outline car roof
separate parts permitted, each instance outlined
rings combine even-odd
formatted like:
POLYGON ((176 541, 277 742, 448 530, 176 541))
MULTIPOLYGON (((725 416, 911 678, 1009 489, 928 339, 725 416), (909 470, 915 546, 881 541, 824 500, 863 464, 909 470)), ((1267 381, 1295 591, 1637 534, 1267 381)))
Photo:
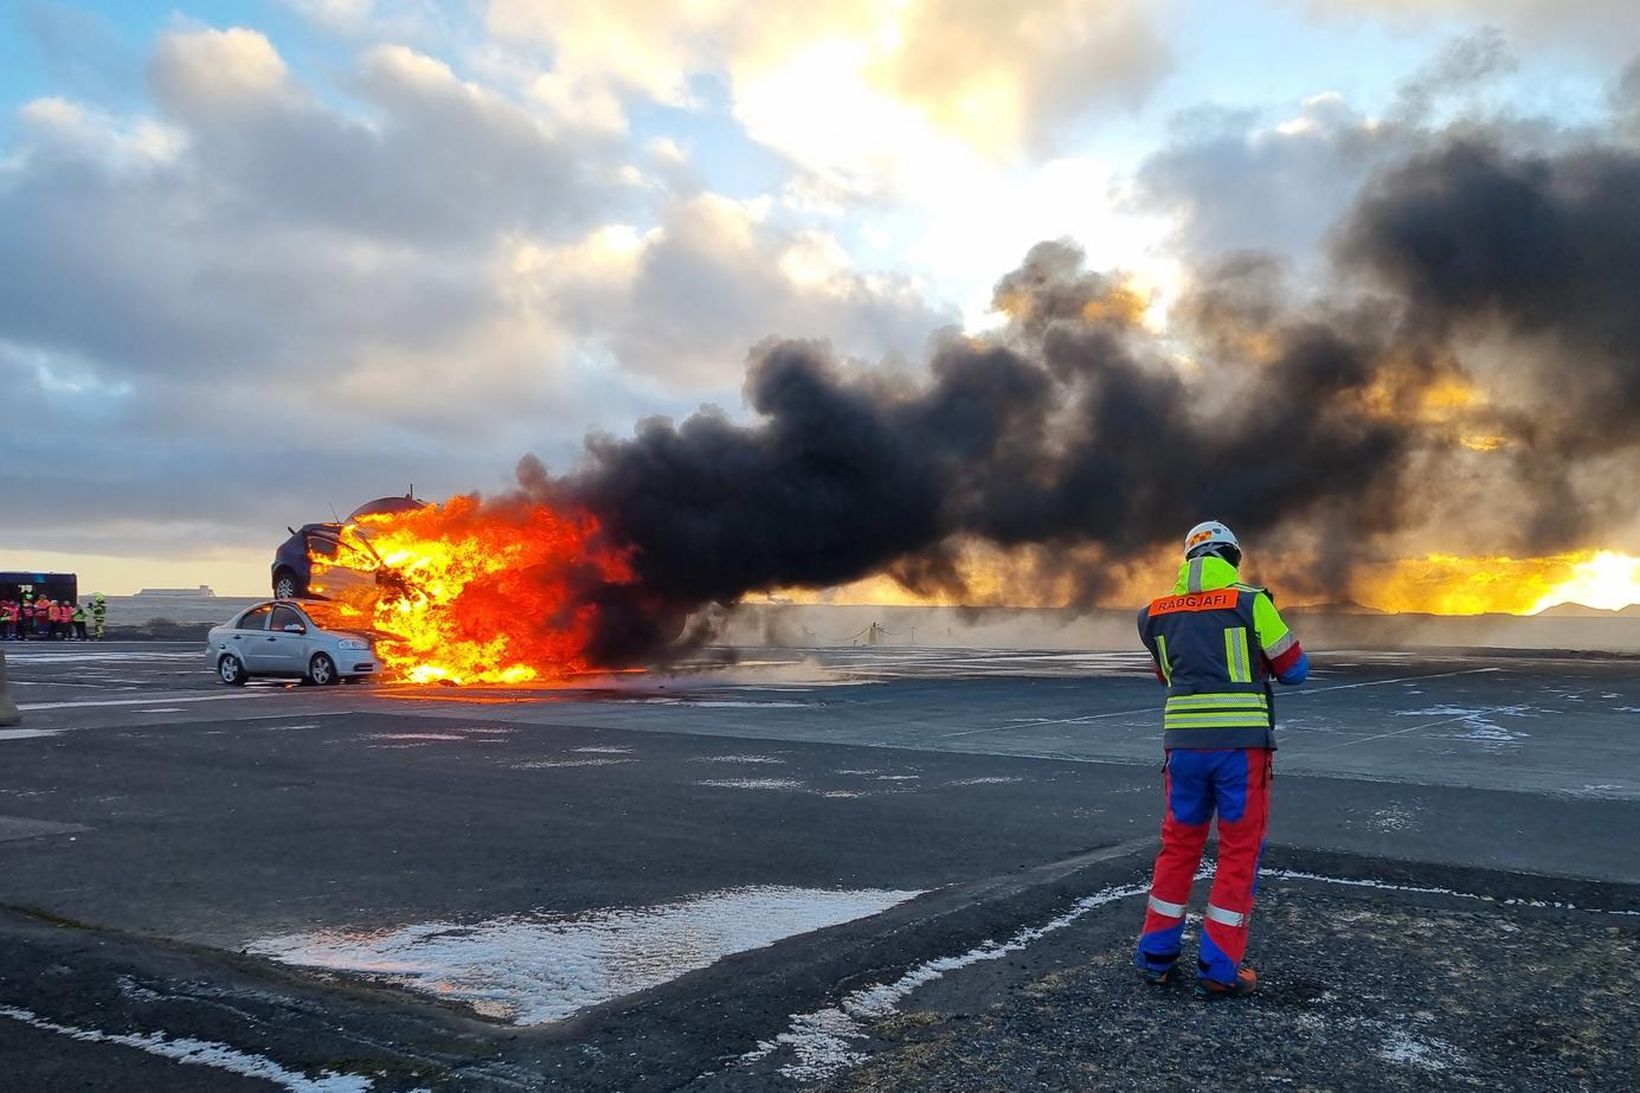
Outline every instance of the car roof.
POLYGON ((412 511, 425 507, 427 503, 410 496, 394 496, 374 499, 359 506, 348 515, 348 521, 353 521, 364 516, 412 511))

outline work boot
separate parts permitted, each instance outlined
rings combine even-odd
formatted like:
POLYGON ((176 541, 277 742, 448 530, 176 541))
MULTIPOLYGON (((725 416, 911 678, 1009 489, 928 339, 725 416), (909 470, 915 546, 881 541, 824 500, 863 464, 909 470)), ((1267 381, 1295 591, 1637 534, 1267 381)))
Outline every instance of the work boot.
POLYGON ((1155 956, 1141 952, 1136 955, 1135 962, 1145 982, 1152 986, 1163 987, 1173 982, 1176 964, 1171 961, 1177 959, 1178 953, 1173 954, 1172 960, 1165 956, 1155 956))
POLYGON ((1231 984, 1203 977, 1198 980, 1198 993, 1202 998, 1215 999, 1229 997, 1244 997, 1254 994, 1257 989, 1258 978, 1256 972, 1248 968, 1243 968, 1238 971, 1236 980, 1231 984))

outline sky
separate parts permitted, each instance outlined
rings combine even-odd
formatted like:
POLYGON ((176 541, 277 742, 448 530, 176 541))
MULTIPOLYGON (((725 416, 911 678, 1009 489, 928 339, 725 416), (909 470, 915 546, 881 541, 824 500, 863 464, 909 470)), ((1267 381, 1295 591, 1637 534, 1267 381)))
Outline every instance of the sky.
POLYGON ((506 488, 523 453, 570 470, 589 433, 629 434, 638 420, 714 405, 739 418, 747 354, 768 337, 818 338, 869 368, 908 367, 942 330, 992 328, 992 288, 1040 241, 1067 238, 1142 294, 1156 330, 1202 263, 1252 248, 1321 273, 1333 226, 1379 168, 1425 132, 1494 120, 1560 134, 1611 127, 1640 49, 1640 9, 1629 0, 840 0, 825 5, 687 0, 306 0, 56 3, 17 0, 0 10, 0 495, 0 569, 76 570, 86 590, 211 583, 222 594, 259 594, 284 530, 411 487, 423 498, 506 488))

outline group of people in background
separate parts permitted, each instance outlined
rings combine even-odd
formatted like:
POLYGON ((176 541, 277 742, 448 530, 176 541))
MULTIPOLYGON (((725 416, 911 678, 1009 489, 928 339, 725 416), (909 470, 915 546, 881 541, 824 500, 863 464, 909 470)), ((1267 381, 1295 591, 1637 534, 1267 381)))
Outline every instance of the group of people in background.
POLYGON ((0 600, 0 640, 103 640, 106 618, 106 601, 103 593, 94 594, 89 606, 68 600, 53 600, 24 592, 20 600, 0 600))

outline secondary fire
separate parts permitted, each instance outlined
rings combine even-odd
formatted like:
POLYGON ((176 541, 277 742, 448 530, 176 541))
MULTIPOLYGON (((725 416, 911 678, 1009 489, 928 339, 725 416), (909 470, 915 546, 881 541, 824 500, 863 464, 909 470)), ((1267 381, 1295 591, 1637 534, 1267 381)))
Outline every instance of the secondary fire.
POLYGON ((1461 615, 1488 613, 1531 614, 1566 602, 1612 611, 1640 601, 1640 559, 1610 551, 1581 551, 1536 558, 1431 556, 1362 568, 1358 583, 1364 590, 1359 599, 1364 605, 1385 611, 1461 615))
POLYGON ((599 610, 586 590, 627 583, 633 578, 626 553, 605 543, 600 523, 591 513, 562 510, 539 503, 481 503, 477 498, 464 496, 412 511, 363 517, 343 529, 341 550, 335 560, 315 559, 315 580, 327 587, 341 614, 374 631, 387 678, 417 683, 540 683, 560 680, 591 668, 587 653, 599 610))

